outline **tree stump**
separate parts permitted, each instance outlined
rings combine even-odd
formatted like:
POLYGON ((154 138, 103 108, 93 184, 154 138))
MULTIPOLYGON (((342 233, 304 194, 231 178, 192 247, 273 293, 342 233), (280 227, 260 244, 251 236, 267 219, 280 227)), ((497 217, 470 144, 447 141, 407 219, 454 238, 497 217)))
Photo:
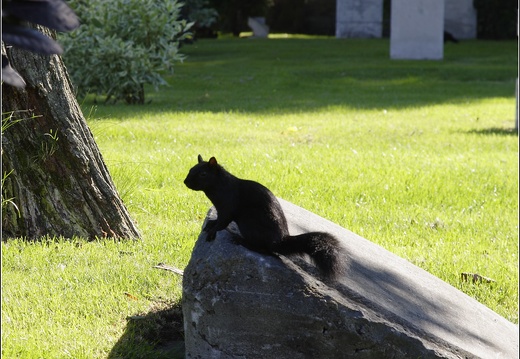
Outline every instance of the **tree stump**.
MULTIPOLYGON (((90 238, 100 237, 139 238, 139 233, 118 194, 98 148, 74 95, 69 77, 61 58, 57 55, 44 56, 13 48, 6 51, 11 63, 28 84, 23 90, 2 83, 2 166, 3 178, 2 187, 2 237, 24 237, 34 239, 47 235, 70 238, 76 236, 90 238)), ((38 27, 45 34, 52 36, 51 31, 38 27)))

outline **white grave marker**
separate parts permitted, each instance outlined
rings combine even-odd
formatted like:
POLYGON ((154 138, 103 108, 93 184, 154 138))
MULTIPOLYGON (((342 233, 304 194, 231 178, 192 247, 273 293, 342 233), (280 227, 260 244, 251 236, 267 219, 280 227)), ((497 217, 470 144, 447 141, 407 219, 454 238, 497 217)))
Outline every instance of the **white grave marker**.
POLYGON ((391 7, 390 52, 390 58, 395 59, 434 60, 441 60, 443 56, 444 14, 444 0, 392 0, 391 7))

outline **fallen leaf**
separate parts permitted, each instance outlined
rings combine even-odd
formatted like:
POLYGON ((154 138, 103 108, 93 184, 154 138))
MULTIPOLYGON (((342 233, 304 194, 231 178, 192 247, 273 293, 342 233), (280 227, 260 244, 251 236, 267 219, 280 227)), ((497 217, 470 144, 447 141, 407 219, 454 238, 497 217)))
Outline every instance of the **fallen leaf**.
POLYGON ((124 292, 125 295, 129 298, 133 300, 137 300, 139 299, 135 296, 127 292, 124 292))

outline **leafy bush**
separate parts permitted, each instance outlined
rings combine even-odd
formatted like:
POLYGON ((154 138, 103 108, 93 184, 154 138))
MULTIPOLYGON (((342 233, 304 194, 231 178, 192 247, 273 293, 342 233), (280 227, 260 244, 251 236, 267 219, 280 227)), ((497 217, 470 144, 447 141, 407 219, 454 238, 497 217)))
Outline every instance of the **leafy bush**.
POLYGON ((185 0, 183 8, 184 17, 188 19, 191 22, 193 22, 196 28, 209 28, 216 23, 218 16, 218 12, 213 8, 209 7, 209 0, 185 0))
POLYGON ((188 30, 192 25, 179 18, 182 4, 176 0, 73 0, 69 3, 83 24, 75 31, 62 35, 60 40, 65 47, 64 58, 74 83, 78 88, 78 95, 82 96, 89 92, 106 96, 106 102, 124 100, 128 103, 145 103, 144 84, 152 84, 157 91, 159 85, 167 85, 161 74, 173 72, 174 61, 180 61, 184 58, 178 51, 180 41, 189 36, 188 30))

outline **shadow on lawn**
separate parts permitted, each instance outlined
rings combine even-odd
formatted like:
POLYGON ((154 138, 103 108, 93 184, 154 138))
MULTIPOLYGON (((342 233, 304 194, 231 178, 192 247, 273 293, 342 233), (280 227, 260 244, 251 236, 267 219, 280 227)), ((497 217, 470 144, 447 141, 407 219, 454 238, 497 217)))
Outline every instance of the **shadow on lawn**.
POLYGON ((440 104, 465 105, 470 102, 491 99, 514 99, 517 57, 516 42, 466 42, 446 48, 446 59, 438 61, 390 60, 388 53, 389 40, 345 41, 316 39, 312 40, 272 40, 266 41, 202 40, 193 46, 186 47, 183 51, 188 57, 186 62, 177 66, 174 75, 165 78, 170 85, 154 92, 152 86, 145 86, 147 105, 139 106, 94 104, 94 97, 90 94, 84 101, 80 99, 83 108, 98 106, 100 114, 122 119, 159 113, 184 112, 196 112, 285 113, 315 112, 337 107, 342 107, 365 110, 403 109, 440 104))
POLYGON ((128 322, 124 333, 112 349, 108 356, 109 359, 135 359, 142 358, 169 359, 184 358, 185 347, 184 346, 184 335, 182 309, 180 302, 173 305, 169 305, 166 309, 153 310, 144 315, 138 315, 127 318, 128 322))
POLYGON ((467 133, 473 134, 484 135, 509 136, 518 136, 519 132, 518 133, 518 129, 512 128, 508 128, 490 127, 492 128, 481 129, 468 131, 467 133))

